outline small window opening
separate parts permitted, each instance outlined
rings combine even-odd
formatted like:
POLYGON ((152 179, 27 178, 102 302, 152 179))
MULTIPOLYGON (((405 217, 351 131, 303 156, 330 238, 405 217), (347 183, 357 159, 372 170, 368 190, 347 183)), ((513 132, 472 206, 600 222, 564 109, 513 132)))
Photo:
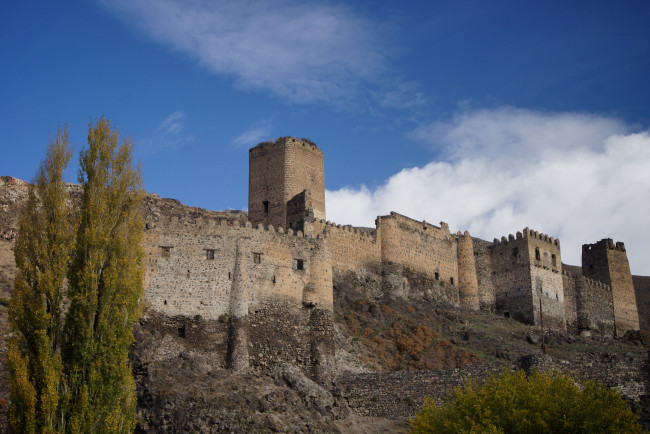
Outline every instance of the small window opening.
POLYGON ((453 285, 454 285, 454 279, 452 276, 450 279, 450 284, 453 285))
POLYGON ((215 250, 211 249, 206 249, 206 259, 209 260, 214 260, 215 258, 215 250))
POLYGON ((296 259, 296 261, 295 265, 297 270, 305 270, 305 264, 304 260, 298 259, 296 259))
POLYGON ((263 212, 264 216, 268 215, 269 211, 269 201, 263 201, 263 212))
POLYGON ((184 338, 186 337, 186 333, 185 324, 177 329, 178 333, 178 335, 180 338, 184 338))
POLYGON ((256 264, 260 264, 261 262, 261 253, 253 253, 253 262, 256 264))
POLYGON ((165 300, 167 299, 163 300, 164 305, 167 305, 167 300, 165 300))
POLYGON ((504 314, 503 314, 505 318, 510 318, 510 313, 508 312, 504 312, 504 314))
POLYGON ((512 256, 516 258, 518 256, 519 252, 519 251, 518 247, 515 247, 512 251, 512 256))
POLYGON ((171 254, 172 247, 168 246, 161 246, 161 257, 166 258, 170 258, 171 254))
POLYGON ((556 294, 556 300, 560 301, 559 300, 559 296, 560 295, 556 294))
POLYGON ((540 252, 539 248, 535 248, 535 259, 539 261, 541 259, 540 252))
POLYGON ((552 257, 552 266, 555 267, 557 266, 557 259, 555 254, 553 254, 552 257))
POLYGON ((439 280, 440 278, 439 272, 435 272, 434 274, 435 280, 439 280))
POLYGON ((276 277, 275 274, 272 278, 272 281, 275 285, 276 281, 276 277))
POLYGON ((230 272, 228 272, 228 279, 231 280, 232 280, 232 273, 230 272))

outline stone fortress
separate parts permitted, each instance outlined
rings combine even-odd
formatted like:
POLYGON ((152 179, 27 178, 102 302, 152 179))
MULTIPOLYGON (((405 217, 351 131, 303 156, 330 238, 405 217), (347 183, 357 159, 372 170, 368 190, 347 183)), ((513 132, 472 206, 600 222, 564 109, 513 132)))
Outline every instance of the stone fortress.
POLYGON ((326 221, 323 152, 310 140, 284 137, 272 142, 260 143, 249 151, 249 199, 247 220, 244 213, 193 219, 149 215, 145 240, 146 262, 145 306, 169 317, 186 316, 216 320, 224 326, 214 332, 225 364, 236 370, 252 366, 263 369, 284 361, 299 365, 318 382, 328 382, 334 360, 333 325, 333 298, 337 277, 353 272, 362 277, 367 269, 381 270, 381 293, 394 297, 419 296, 474 310, 485 310, 537 326, 542 315, 545 327, 576 333, 587 331, 605 336, 622 336, 626 331, 640 329, 633 283, 623 243, 606 239, 582 247, 582 275, 571 274, 563 269, 559 239, 528 229, 488 242, 465 233, 451 233, 446 222, 437 226, 395 213, 377 218, 375 228, 343 226, 326 221))

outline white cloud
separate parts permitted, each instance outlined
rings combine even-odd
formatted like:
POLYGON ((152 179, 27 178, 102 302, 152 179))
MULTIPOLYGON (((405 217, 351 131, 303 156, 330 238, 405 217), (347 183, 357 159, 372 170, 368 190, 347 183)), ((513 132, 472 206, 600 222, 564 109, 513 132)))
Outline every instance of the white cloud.
POLYGON ((626 242, 632 273, 650 275, 647 247, 650 243, 650 232, 646 230, 650 206, 650 138, 649 132, 634 133, 619 120, 584 114, 536 112, 509 108, 463 112, 447 123, 435 123, 416 129, 409 135, 441 149, 444 160, 400 171, 375 190, 346 188, 327 192, 328 220, 371 227, 376 216, 393 210, 412 217, 432 222, 447 221, 453 230, 469 230, 471 234, 488 240, 520 230, 527 226, 561 239, 564 263, 580 264, 581 245, 608 238, 626 242))
POLYGON ((265 140, 270 138, 272 125, 270 121, 262 121, 254 124, 248 129, 236 137, 233 141, 233 146, 238 147, 252 147, 265 140))
POLYGON ((184 146, 194 140, 193 137, 185 133, 184 126, 185 114, 180 111, 175 111, 166 117, 156 128, 150 137, 145 138, 137 142, 137 150, 139 154, 143 155, 152 154, 167 149, 175 149, 184 146))
POLYGON ((360 82, 373 81, 384 68, 384 60, 380 50, 386 50, 385 44, 379 44, 378 23, 372 23, 355 13, 351 7, 324 2, 306 3, 296 0, 283 0, 271 2, 260 0, 218 0, 214 1, 202 0, 187 1, 175 0, 99 0, 128 22, 140 28, 148 37, 198 61, 214 73, 232 76, 239 86, 267 90, 295 102, 335 102, 352 98, 360 82))

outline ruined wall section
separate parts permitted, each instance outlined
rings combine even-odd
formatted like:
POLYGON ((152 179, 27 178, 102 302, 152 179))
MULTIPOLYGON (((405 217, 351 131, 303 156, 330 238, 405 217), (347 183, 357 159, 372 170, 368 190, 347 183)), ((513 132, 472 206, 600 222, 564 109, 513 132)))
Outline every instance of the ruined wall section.
POLYGON ((584 244, 582 251, 582 267, 584 276, 611 286, 615 324, 615 332, 617 336, 623 336, 627 330, 639 330, 639 320, 634 288, 624 243, 620 242, 614 243, 612 239, 604 239, 594 244, 584 244))
POLYGON ((428 276, 456 287, 458 283, 458 270, 457 247, 456 241, 451 235, 447 224, 442 221, 440 227, 421 221, 414 220, 394 212, 387 216, 381 216, 377 218, 377 231, 381 246, 381 252, 382 262, 400 264, 414 271, 428 276))

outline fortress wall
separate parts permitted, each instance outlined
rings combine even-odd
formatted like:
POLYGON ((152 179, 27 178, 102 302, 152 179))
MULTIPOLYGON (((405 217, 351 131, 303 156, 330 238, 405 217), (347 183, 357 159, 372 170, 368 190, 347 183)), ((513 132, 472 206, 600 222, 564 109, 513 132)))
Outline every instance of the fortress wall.
MULTIPOLYGON (((222 314, 231 314, 231 292, 235 275, 236 252, 238 248, 244 249, 242 261, 249 290, 247 303, 251 309, 270 300, 282 299, 301 308, 305 291, 311 288, 312 279, 327 279, 327 269, 317 268, 316 272, 326 274, 312 276, 310 264, 315 257, 327 258, 327 253, 322 248, 323 241, 312 238, 304 238, 300 232, 296 234, 276 232, 273 227, 265 228, 240 227, 238 221, 231 225, 223 219, 219 224, 212 221, 182 221, 173 218, 159 223, 153 230, 158 234, 147 234, 147 267, 150 283, 145 292, 145 301, 151 308, 168 315, 198 315, 210 319, 216 319, 222 314), (209 258, 209 251, 214 252, 214 259, 209 258), (300 260, 303 270, 298 269, 300 260)), ((320 291, 311 291, 311 301, 331 310, 332 295, 321 287, 320 291)))
POLYGON ((495 289, 495 306, 497 313, 511 317, 521 322, 532 324, 536 324, 535 311, 533 307, 531 269, 527 241, 520 237, 516 238, 512 237, 503 237, 501 241, 495 239, 491 254, 492 276, 495 289))
POLYGON ((611 287, 603 283, 581 276, 575 276, 577 319, 579 330, 589 330, 605 336, 614 337, 614 308, 611 287))
POLYGON ((616 336, 623 336, 627 330, 639 330, 639 320, 634 287, 624 244, 620 242, 614 243, 612 239, 604 239, 594 244, 583 245, 582 257, 583 275, 597 281, 603 282, 611 287, 616 331, 616 336))
POLYGON ((376 232, 365 228, 357 228, 350 226, 344 226, 336 225, 320 220, 316 220, 315 227, 323 227, 323 235, 328 244, 332 266, 341 272, 345 270, 354 270, 360 267, 367 262, 381 263, 381 246, 376 237, 376 232))
POLYGON ((480 309, 487 311, 494 311, 496 307, 495 290, 492 273, 491 254, 491 249, 493 244, 487 241, 476 238, 472 238, 473 244, 475 265, 477 280, 480 309))
POLYGON ((474 254, 474 250, 472 238, 470 237, 469 232, 465 231, 463 235, 458 231, 457 238, 458 270, 459 276, 459 296, 461 305, 477 311, 480 308, 478 282, 474 254))
POLYGON ((382 262, 398 263, 416 272, 435 277, 438 272, 438 279, 454 286, 458 285, 458 269, 457 246, 456 240, 452 237, 446 223, 441 223, 441 227, 414 220, 391 211, 389 216, 380 216, 377 220, 377 234, 380 241, 382 262))
POLYGON ((564 298, 564 314, 568 332, 573 333, 579 332, 579 327, 577 321, 577 311, 578 309, 577 304, 576 281, 575 277, 571 275, 568 271, 563 270, 562 275, 564 298))

